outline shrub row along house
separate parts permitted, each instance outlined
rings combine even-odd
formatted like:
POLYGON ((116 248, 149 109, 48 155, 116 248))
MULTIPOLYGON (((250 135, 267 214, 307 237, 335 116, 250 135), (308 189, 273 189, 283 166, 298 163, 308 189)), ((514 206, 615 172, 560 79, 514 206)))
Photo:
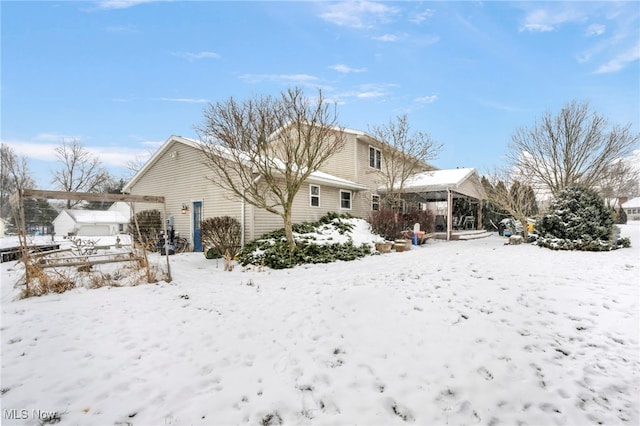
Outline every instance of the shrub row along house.
MULTIPOLYGON (((171 136, 124 187, 124 192, 132 194, 150 194, 165 196, 167 221, 180 236, 188 238, 195 252, 203 250, 200 240, 200 223, 205 217, 230 216, 238 219, 242 228, 242 242, 247 242, 283 226, 281 217, 243 201, 240 197, 212 182, 215 177, 207 163, 199 141, 179 136, 171 136)), ((340 132, 345 141, 343 149, 337 151, 316 171, 311 173, 296 195, 293 203, 292 218, 294 223, 316 221, 328 212, 347 213, 353 216, 367 219, 370 214, 383 206, 385 187, 381 176, 385 161, 381 142, 365 132, 335 127, 335 132, 340 132)), ((454 198, 464 197, 476 202, 478 214, 474 216, 472 227, 480 222, 481 201, 484 197, 484 190, 475 169, 438 170, 430 164, 421 162, 418 173, 407 181, 404 190, 403 209, 430 209, 443 218, 447 237, 451 237, 454 223, 452 208, 454 198)), ((136 205, 136 212, 145 209, 158 207, 136 205)), ((235 167, 234 162, 229 161, 228 168, 235 167)), ((260 176, 256 176, 256 184, 260 186, 260 176)))

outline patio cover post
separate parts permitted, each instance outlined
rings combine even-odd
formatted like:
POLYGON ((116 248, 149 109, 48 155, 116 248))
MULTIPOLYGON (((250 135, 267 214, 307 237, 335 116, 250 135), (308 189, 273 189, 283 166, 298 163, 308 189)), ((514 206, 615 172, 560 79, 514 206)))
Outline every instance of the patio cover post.
POLYGON ((447 189, 447 241, 451 240, 452 234, 452 218, 453 200, 452 191, 449 189, 447 189))

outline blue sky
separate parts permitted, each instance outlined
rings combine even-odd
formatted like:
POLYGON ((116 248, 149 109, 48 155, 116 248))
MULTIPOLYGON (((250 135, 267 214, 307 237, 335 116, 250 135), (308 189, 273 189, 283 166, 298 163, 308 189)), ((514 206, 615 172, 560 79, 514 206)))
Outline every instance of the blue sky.
POLYGON ((259 2, 106 0, 94 2, 47 1, 43 2, 4 1, 0 4, 2 40, 1 84, 1 140, 26 157, 40 188, 51 188, 51 171, 57 168, 53 148, 64 140, 76 139, 99 158, 115 177, 128 177, 127 162, 145 158, 172 134, 196 138, 194 126, 201 124, 207 103, 279 92, 293 86, 302 86, 310 96, 320 87, 328 99, 337 102, 341 125, 364 131, 406 112, 413 130, 426 132, 445 147, 433 164, 440 168, 475 167, 482 173, 500 165, 512 135, 519 126, 530 126, 546 111, 556 112, 569 100, 590 101, 591 108, 618 124, 632 124, 633 132, 640 132, 640 2, 369 2, 259 2))

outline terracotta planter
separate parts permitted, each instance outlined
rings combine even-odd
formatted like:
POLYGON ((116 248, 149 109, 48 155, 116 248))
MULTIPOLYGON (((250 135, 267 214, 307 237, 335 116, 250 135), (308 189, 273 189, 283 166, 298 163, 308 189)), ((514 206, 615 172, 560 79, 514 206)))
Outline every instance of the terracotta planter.
POLYGON ((396 240, 394 245, 396 252, 402 252, 410 250, 411 246, 411 244, 410 240, 401 239, 397 239, 399 240, 396 240))
POLYGON ((375 246, 376 250, 381 253, 390 253, 392 247, 392 243, 386 242, 382 242, 380 243, 376 243, 375 246))

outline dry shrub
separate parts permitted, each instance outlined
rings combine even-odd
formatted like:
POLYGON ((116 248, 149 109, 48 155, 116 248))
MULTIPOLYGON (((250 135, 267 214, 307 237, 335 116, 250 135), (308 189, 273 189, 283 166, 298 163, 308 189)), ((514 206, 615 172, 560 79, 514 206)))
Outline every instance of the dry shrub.
POLYGON ((221 216, 223 217, 206 218, 201 224, 202 240, 205 246, 214 248, 217 253, 223 256, 225 264, 225 271, 231 271, 233 268, 232 260, 238 253, 241 247, 241 223, 236 219, 229 216, 221 216))
POLYGON ((424 211, 412 211, 407 213, 403 213, 387 209, 371 212, 369 219, 373 232, 383 237, 388 240, 394 240, 402 237, 405 231, 413 231, 415 223, 420 223, 420 230, 429 233, 434 232, 434 217, 432 212, 428 210, 424 211))
POLYGON ((233 257, 230 253, 229 251, 226 251, 223 257, 225 266, 225 271, 232 271, 234 266, 233 263, 233 257))
POLYGON ((76 287, 76 280, 63 272, 54 269, 47 273, 39 266, 32 264, 27 264, 27 275, 29 278, 25 289, 20 297, 25 298, 36 296, 41 296, 50 293, 62 293, 76 287))
POLYGON ((89 275, 89 280, 88 287, 91 289, 95 289, 105 287, 121 287, 120 283, 117 280, 113 275, 106 273, 98 272, 89 275))
POLYGON ((163 229, 162 215, 160 211, 155 209, 153 210, 146 210, 136 213, 135 217, 130 220, 128 232, 134 237, 134 242, 146 247, 150 242, 156 240, 163 229))

